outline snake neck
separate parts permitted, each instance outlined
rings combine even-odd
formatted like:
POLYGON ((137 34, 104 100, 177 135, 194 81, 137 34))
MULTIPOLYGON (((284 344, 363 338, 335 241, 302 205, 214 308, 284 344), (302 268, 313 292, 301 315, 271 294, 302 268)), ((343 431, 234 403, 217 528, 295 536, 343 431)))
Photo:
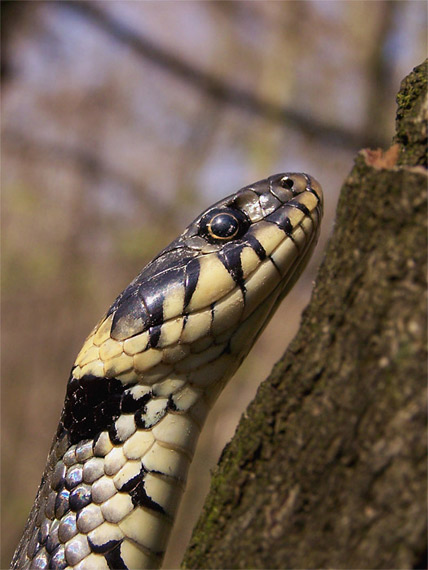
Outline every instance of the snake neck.
POLYGON ((150 263, 119 296, 86 340, 71 370, 62 414, 39 491, 20 544, 14 556, 13 569, 81 569, 158 568, 161 564, 199 434, 209 410, 225 384, 244 359, 280 301, 301 273, 317 240, 322 212, 321 188, 311 177, 301 174, 275 176, 245 188, 208 209, 150 263))

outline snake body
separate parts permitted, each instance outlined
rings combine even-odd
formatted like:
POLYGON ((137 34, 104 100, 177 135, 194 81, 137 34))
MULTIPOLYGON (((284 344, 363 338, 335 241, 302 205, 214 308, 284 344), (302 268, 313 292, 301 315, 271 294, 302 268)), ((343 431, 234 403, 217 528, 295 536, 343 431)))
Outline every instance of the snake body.
POLYGON ((314 178, 301 173, 287 173, 273 176, 246 187, 218 202, 201 214, 182 234, 151 261, 119 296, 86 340, 71 370, 62 414, 35 502, 12 562, 13 569, 70 569, 79 570, 156 568, 160 566, 198 437, 208 411, 222 388, 239 366, 277 306, 301 273, 317 241, 322 213, 322 189, 314 178))

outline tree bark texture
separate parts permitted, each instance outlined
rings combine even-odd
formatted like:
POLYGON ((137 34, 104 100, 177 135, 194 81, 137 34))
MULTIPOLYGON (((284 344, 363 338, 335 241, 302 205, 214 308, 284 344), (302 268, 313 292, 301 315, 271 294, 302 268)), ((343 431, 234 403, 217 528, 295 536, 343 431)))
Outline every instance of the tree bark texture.
POLYGON ((354 167, 343 186, 335 226, 310 303, 303 316, 300 331, 257 395, 224 452, 214 475, 211 490, 183 563, 184 568, 426 568, 426 338, 427 167, 426 146, 428 109, 427 96, 427 61, 405 78, 399 93, 395 144, 387 152, 364 150, 359 153, 354 167))

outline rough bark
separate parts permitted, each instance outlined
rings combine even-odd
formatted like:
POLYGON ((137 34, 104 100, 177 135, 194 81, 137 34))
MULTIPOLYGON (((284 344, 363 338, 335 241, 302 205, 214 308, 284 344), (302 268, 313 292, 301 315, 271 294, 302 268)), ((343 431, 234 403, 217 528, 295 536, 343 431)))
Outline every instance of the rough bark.
POLYGON ((341 192, 335 228, 318 276, 312 300, 303 317, 300 331, 257 395, 220 460, 204 510, 182 565, 186 568, 422 568, 426 562, 426 284, 427 219, 426 208, 427 173, 426 169, 427 61, 405 78, 398 95, 397 130, 395 144, 388 152, 361 150, 341 192))

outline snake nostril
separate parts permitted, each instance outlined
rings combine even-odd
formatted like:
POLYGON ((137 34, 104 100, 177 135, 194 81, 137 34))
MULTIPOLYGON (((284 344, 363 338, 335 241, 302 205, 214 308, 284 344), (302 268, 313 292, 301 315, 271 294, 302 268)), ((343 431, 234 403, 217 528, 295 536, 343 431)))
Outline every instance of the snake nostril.
POLYGON ((285 177, 281 179, 280 183, 282 187, 290 190, 292 189, 294 185, 294 181, 291 178, 285 177))

